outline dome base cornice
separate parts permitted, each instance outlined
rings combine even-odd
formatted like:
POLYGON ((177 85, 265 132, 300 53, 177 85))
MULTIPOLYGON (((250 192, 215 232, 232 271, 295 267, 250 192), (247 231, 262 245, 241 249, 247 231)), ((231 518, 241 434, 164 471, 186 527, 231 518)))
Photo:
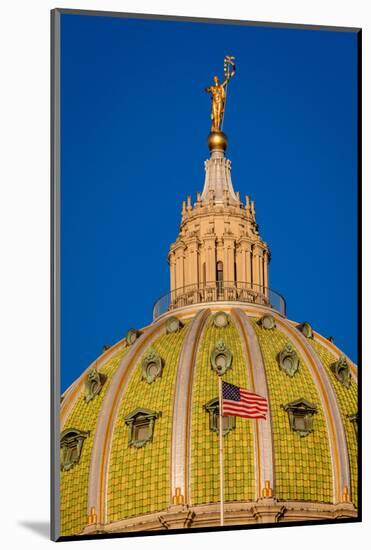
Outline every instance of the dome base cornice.
MULTIPOLYGON (((327 521, 350 518, 357 518, 357 511, 352 503, 329 504, 316 502, 296 501, 281 501, 274 498, 262 498, 252 502, 226 502, 224 510, 224 526, 230 526, 260 524, 270 524, 303 521, 327 521)), ((114 522, 105 525, 101 524, 89 525, 79 534, 83 535, 103 533, 126 533, 138 531, 151 531, 181 529, 216 527, 220 526, 219 503, 195 506, 183 505, 173 505, 160 512, 114 522)))
POLYGON ((219 301, 196 304, 189 305, 168 311, 156 318, 156 322, 175 315, 181 318, 188 318, 194 316, 199 311, 203 309, 210 309, 213 313, 220 310, 229 312, 235 309, 241 309, 247 313, 256 316, 261 316, 268 312, 274 313, 281 318, 285 318, 285 316, 277 311, 273 311, 270 305, 265 306, 260 304, 246 304, 246 302, 232 301, 219 301))

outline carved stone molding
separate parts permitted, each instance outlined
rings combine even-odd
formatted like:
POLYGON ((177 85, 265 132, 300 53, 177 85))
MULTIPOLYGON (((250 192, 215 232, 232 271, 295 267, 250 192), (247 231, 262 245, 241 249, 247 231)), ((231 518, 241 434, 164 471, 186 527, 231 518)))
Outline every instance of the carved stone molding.
POLYGON ((142 375, 142 379, 148 381, 146 382, 150 384, 158 378, 162 376, 163 367, 164 365, 163 360, 152 347, 146 353, 143 358, 141 363, 142 375))
POLYGON ((313 330, 311 326, 308 322, 304 322, 298 325, 297 324, 297 329, 307 338, 313 338, 313 330))
POLYGON ((126 337, 126 341, 129 346, 133 345, 139 337, 140 337, 141 333, 139 330, 132 328, 128 330, 126 337))
POLYGON ((105 375, 101 374, 95 367, 90 370, 85 381, 85 402, 89 402, 97 396, 100 392, 106 379, 105 375))
POLYGON ((215 327, 220 328, 225 328, 229 323, 229 315, 226 313, 222 311, 217 311, 213 316, 213 322, 215 327))
POLYGON ((273 316, 269 314, 265 314, 259 319, 258 324, 263 328, 267 330, 271 330, 275 328, 276 326, 275 320, 273 316))
POLYGON ((286 509, 284 505, 280 503, 279 504, 275 498, 266 498, 262 499, 258 499, 256 505, 252 507, 252 511, 257 523, 277 523, 284 514, 286 509))
POLYGON ((212 369, 220 375, 224 375, 231 367, 233 358, 232 352, 227 348, 223 340, 219 340, 216 345, 214 349, 212 350, 210 358, 211 364, 212 369))
POLYGON ((297 353, 289 341, 285 346, 283 350, 279 353, 277 358, 280 369, 285 372, 288 376, 293 377, 297 371, 299 366, 299 359, 297 353))
POLYGON ((351 377, 350 368, 344 355, 341 355, 337 361, 331 365, 331 369, 334 374, 336 378, 341 384, 347 388, 349 388, 351 384, 351 377))
POLYGON ((159 515, 158 518, 162 526, 167 530, 172 529, 190 528, 193 522, 196 515, 194 511, 190 509, 188 505, 173 505, 168 508, 165 515, 159 515))
POLYGON ((168 317, 166 324, 166 331, 168 334, 178 332, 183 326, 182 322, 177 318, 177 317, 173 316, 169 318, 168 317))
MULTIPOLYGON (((298 501, 278 501, 274 498, 263 498, 255 501, 225 502, 224 512, 225 525, 250 525, 263 523, 267 524, 296 521, 325 520, 332 519, 357 518, 357 511, 352 503, 344 502, 336 504, 298 501)), ((103 532, 112 533, 119 533, 141 531, 156 531, 160 530, 214 527, 220 526, 220 507, 218 503, 194 506, 184 505, 174 505, 170 506, 159 513, 153 513, 118 521, 105 525, 98 524, 86 526, 81 534, 95 534, 103 532)))

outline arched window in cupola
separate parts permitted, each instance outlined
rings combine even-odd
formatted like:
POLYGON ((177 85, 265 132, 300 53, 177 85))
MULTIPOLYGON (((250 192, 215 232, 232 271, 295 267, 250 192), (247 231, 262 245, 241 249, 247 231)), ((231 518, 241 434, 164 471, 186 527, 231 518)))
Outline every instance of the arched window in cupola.
POLYGON ((216 279, 217 291, 222 293, 224 276, 223 273, 223 263, 222 261, 218 261, 216 264, 216 279))

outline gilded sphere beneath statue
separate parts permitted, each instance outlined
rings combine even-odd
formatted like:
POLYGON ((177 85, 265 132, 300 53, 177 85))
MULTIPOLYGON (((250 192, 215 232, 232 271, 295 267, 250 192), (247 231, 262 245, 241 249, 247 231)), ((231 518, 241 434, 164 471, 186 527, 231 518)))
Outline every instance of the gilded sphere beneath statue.
POLYGON ((225 151, 228 145, 228 139, 225 133, 221 132, 211 131, 208 137, 208 146, 210 151, 215 150, 221 150, 225 151))

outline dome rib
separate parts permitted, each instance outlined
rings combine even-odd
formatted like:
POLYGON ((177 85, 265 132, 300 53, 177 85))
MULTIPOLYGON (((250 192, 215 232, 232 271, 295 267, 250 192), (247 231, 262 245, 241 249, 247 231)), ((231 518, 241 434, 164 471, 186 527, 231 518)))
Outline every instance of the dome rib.
POLYGON ((205 309, 198 312, 191 322, 180 354, 175 385, 175 394, 173 404, 173 418, 172 435, 171 458, 171 496, 174 497, 178 489, 180 489, 180 497, 183 497, 185 503, 189 503, 189 437, 191 406, 191 401, 193 374, 199 343, 202 337, 203 330, 209 314, 209 310, 205 309))
MULTIPOLYGON (((319 333, 313 330, 313 335, 316 340, 329 352, 335 356, 335 360, 339 359, 341 355, 345 355, 347 361, 350 367, 351 373, 355 382, 357 383, 358 375, 358 369, 356 364, 341 350, 332 342, 330 340, 319 333)), ((297 328, 297 323, 291 320, 287 319, 287 323, 293 327, 297 328)))
POLYGON ((93 435, 95 431, 98 417, 104 396, 108 389, 112 378, 127 351, 127 347, 122 347, 115 353, 110 355, 112 356, 100 366, 100 371, 105 377, 105 381, 100 392, 96 395, 94 399, 88 402, 85 398, 85 388, 82 387, 77 400, 72 410, 65 423, 65 428, 70 429, 75 429, 89 434, 84 441, 78 463, 74 467, 71 471, 60 471, 61 481, 60 497, 61 519, 61 529, 66 534, 72 534, 77 531, 81 531, 86 523, 86 511, 88 503, 88 485, 90 465, 93 443, 93 435), (78 513, 70 514, 70 501, 72 494, 74 499, 74 503, 77 507, 78 513))
MULTIPOLYGON (((232 309, 232 314, 235 319, 243 341, 252 385, 252 391, 269 398, 268 388, 263 360, 258 340, 250 321, 244 312, 240 308, 232 309)), ((271 488, 274 488, 274 471, 271 418, 269 407, 266 421, 259 423, 254 421, 255 439, 255 471, 257 472, 256 493, 256 499, 261 497, 263 486, 268 480, 271 488)))
POLYGON ((64 395, 64 398, 62 402, 60 416, 61 429, 62 431, 69 415, 79 398, 84 385, 87 374, 94 366, 99 370, 119 351, 124 348, 125 340, 123 339, 112 346, 97 359, 90 363, 89 365, 67 390, 64 395))
POLYGON ((106 522, 114 529, 122 517, 133 517, 166 510, 171 505, 171 443, 173 420, 173 398, 175 391, 176 375, 182 348, 190 325, 189 321, 185 319, 183 329, 172 332, 163 331, 137 359, 119 406, 112 434, 107 479, 107 491, 106 495, 107 505, 106 522), (146 445, 137 447, 130 444, 133 434, 126 421, 138 407, 155 414, 156 419, 153 425, 153 435, 146 445), (152 383, 143 377, 143 359, 153 352, 162 358, 164 367, 161 376, 152 383))
MULTIPOLYGON (((208 508, 219 501, 220 497, 219 452, 218 435, 212 428, 206 414, 205 405, 218 396, 218 375, 212 370, 211 357, 217 343, 222 340, 233 356, 232 367, 226 370, 222 380, 243 387, 251 387, 251 383, 243 346, 234 318, 230 317, 228 325, 224 327, 214 326, 214 319, 211 314, 205 327, 197 354, 192 391, 192 408, 190 441, 192 470, 190 502, 196 513, 198 525, 202 524, 204 512, 208 518, 212 508, 208 508)), ((225 436, 224 447, 225 459, 224 463, 225 497, 226 507, 238 503, 246 512, 254 501, 256 492, 253 423, 237 417, 234 429, 225 436)), ((213 313, 220 310, 230 313, 230 309, 219 307, 211 308, 213 313)), ((219 520, 213 516, 213 522, 219 520)))
MULTIPOLYGON (((269 417, 266 422, 238 421, 225 441, 225 479, 226 483, 225 516, 227 524, 293 521, 357 516, 357 445, 356 426, 350 418, 357 411, 356 382, 346 389, 334 378, 330 367, 342 352, 315 332, 309 340, 297 328, 298 324, 263 306, 217 303, 203 309, 196 307, 176 312, 184 327, 175 334, 167 334, 165 328, 172 311, 141 331, 141 337, 131 346, 125 346, 122 340, 90 365, 66 393, 65 411, 72 411, 64 425, 90 431, 91 435, 84 444, 80 462, 63 477, 62 529, 64 534, 170 529, 218 525, 219 473, 217 461, 217 440, 203 405, 215 397, 217 376, 211 370, 211 354, 219 339, 223 339, 233 356, 232 368, 225 373, 226 380, 268 397, 269 417), (122 422, 125 415, 138 405, 164 413, 156 423, 154 440, 139 457, 126 449, 128 432, 122 422), (314 430, 308 438, 301 438, 291 430, 289 420, 280 406, 300 398, 307 399, 317 407, 314 430), (121 353, 101 392, 93 402, 95 413, 89 404, 85 414, 84 380, 90 367, 96 366, 105 373, 112 359, 121 353), (164 359, 164 377, 152 386, 139 381, 141 359, 150 346, 164 359), (300 360, 299 371, 291 379, 278 368, 277 355, 290 341, 300 360), (266 330, 256 321, 268 313, 275 318, 276 329, 266 330), (230 318, 225 328, 214 326, 214 314, 223 310, 230 318), (71 513, 77 505, 79 513, 71 513)), ((357 369, 349 362, 354 377, 357 369)))
POLYGON ((317 355, 327 372, 332 387, 337 399, 337 403, 339 407, 341 417, 347 443, 347 455, 349 463, 351 486, 351 500, 357 507, 358 503, 357 486, 358 488, 358 444, 356 434, 354 430, 354 426, 351 426, 349 419, 349 412, 357 412, 358 408, 356 383, 353 382, 350 388, 345 388, 335 379, 331 370, 331 364, 337 360, 339 356, 336 355, 316 339, 310 341, 310 345, 315 355, 317 355))
POLYGON ((115 373, 108 390, 103 401, 98 420, 94 439, 89 479, 88 500, 88 515, 93 507, 97 516, 97 524, 103 524, 106 522, 106 513, 107 503, 106 499, 107 485, 107 479, 110 455, 111 442, 115 423, 120 403, 124 394, 130 376, 136 364, 136 360, 139 356, 157 337, 165 327, 166 320, 162 319, 149 327, 147 331, 133 344, 130 350, 123 359, 115 373))
POLYGON ((289 323, 285 322, 278 318, 277 321, 278 327, 287 337, 291 339, 299 351, 307 360, 307 365, 310 370, 312 375, 312 379, 315 384, 321 400, 322 409, 324 413, 329 434, 329 442, 333 468, 333 501, 335 504, 342 501, 343 490, 345 486, 350 487, 350 472, 344 428, 336 396, 325 369, 318 357, 307 342, 304 335, 289 323))

